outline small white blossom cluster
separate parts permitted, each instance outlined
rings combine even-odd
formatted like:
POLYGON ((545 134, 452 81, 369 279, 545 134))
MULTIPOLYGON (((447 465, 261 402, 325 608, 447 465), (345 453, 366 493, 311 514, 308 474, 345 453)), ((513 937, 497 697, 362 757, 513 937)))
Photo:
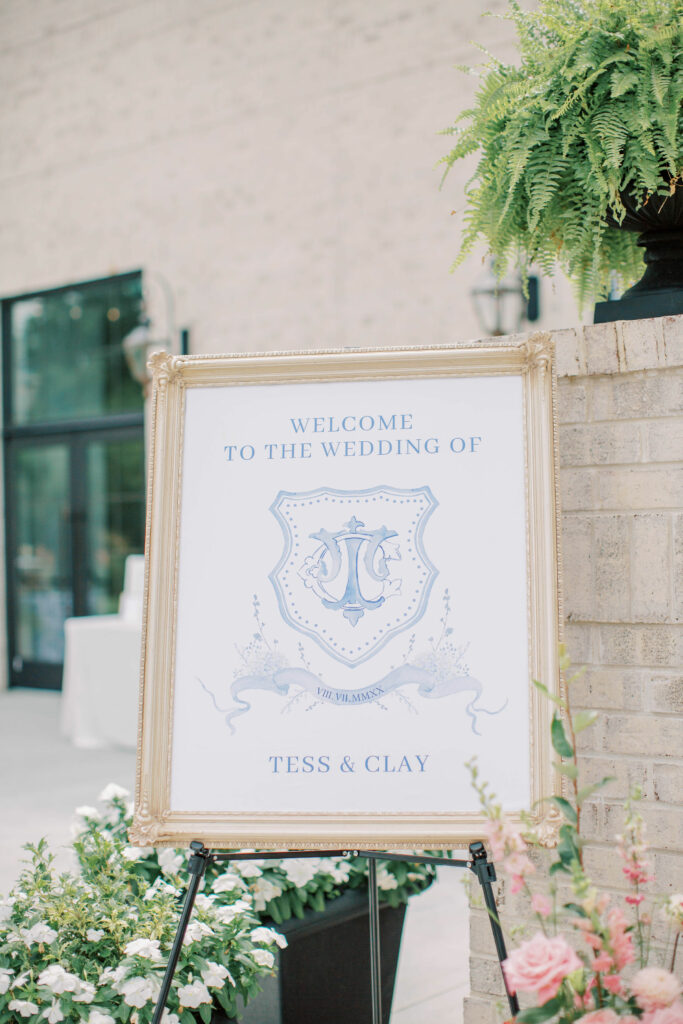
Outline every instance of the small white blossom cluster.
MULTIPOLYGON (((242 851, 256 856, 211 864, 202 883, 220 910, 222 924, 227 924, 234 918, 237 901, 246 904, 265 920, 280 923, 293 916, 301 916, 307 909, 322 910, 327 902, 349 889, 364 889, 367 885, 367 866, 364 860, 353 861, 346 858, 319 858, 263 859, 254 851, 242 851)), ((188 854, 185 850, 143 848, 130 844, 128 838, 132 809, 127 802, 128 792, 111 782, 98 797, 104 808, 79 808, 83 813, 75 847, 81 864, 103 857, 118 858, 133 880, 142 877, 147 885, 147 899, 154 899, 157 894, 180 895, 186 883, 188 854), (158 875, 150 888, 148 882, 158 875)), ((396 906, 427 887, 434 878, 434 871, 426 867, 388 862, 378 867, 378 883, 385 901, 396 906)), ((445 607, 443 635, 435 646, 440 656, 448 660, 450 673, 456 663, 461 667, 463 651, 452 646, 446 622, 449 607, 445 607)), ((196 906, 201 906, 201 895, 196 906)))
MULTIPOLYGON (((20 885, 8 899, 0 901, 0 1019, 31 1024, 119 1024, 120 1006, 130 1007, 133 1024, 151 1024, 178 919, 178 889, 161 873, 152 884, 131 884, 130 861, 121 853, 126 847, 124 835, 115 857, 105 844, 106 861, 97 855, 81 864, 87 879, 65 875, 55 878, 43 843, 32 849, 34 865, 21 876, 20 885)), ((227 902, 223 893, 199 894, 186 932, 184 951, 173 980, 162 1024, 179 1024, 184 1011, 194 1012, 203 1006, 221 1007, 231 1017, 237 1012, 237 997, 246 1002, 257 978, 275 967, 275 951, 287 941, 274 930, 260 926, 247 891, 236 885, 244 897, 227 902)), ((123 805, 125 791, 109 786, 102 795, 123 805)), ((86 816, 92 824, 96 819, 89 812, 86 816)))

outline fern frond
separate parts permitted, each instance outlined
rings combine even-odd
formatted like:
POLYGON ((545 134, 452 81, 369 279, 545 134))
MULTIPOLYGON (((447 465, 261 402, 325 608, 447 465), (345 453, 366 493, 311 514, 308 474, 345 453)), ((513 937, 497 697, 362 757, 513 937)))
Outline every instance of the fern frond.
POLYGON ((523 10, 518 0, 510 0, 507 15, 517 31, 520 65, 506 65, 488 53, 473 106, 457 118, 452 128, 456 143, 443 162, 447 172, 455 161, 479 152, 478 166, 466 188, 467 208, 459 261, 484 237, 499 266, 534 260, 549 274, 558 264, 573 278, 579 301, 604 293, 615 270, 627 285, 642 269, 642 257, 633 233, 607 227, 607 213, 619 220, 625 210, 620 196, 627 191, 641 203, 653 196, 664 196, 683 170, 683 0, 539 0, 536 10, 523 10))

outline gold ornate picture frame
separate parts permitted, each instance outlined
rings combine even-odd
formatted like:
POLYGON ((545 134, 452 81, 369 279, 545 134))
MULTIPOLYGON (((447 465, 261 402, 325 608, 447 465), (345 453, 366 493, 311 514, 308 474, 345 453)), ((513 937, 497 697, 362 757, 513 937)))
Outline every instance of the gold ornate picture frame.
POLYGON ((560 790, 550 759, 550 705, 530 682, 535 677, 556 693, 559 687, 558 515, 553 353, 547 335, 462 346, 222 356, 153 356, 153 409, 146 548, 146 577, 134 843, 183 846, 196 839, 213 848, 454 849, 482 837, 483 823, 464 763, 473 757, 511 816, 530 811, 545 842, 553 842, 557 816, 547 798, 560 790))

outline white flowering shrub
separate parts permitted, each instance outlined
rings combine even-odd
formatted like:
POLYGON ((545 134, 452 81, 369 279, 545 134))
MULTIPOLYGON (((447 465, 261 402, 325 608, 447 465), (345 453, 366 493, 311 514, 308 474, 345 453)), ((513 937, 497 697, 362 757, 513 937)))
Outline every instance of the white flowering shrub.
MULTIPOLYGON (((86 856, 82 877, 55 873, 44 840, 36 846, 26 846, 33 859, 7 900, 0 900, 0 1024, 72 1024, 150 1024, 178 922, 181 904, 179 891, 160 874, 150 886, 140 874, 131 886, 130 862, 118 855, 103 861, 104 838, 89 861, 86 856)), ((276 946, 287 945, 284 937, 260 925, 252 910, 250 899, 241 898, 230 905, 219 895, 201 894, 191 918, 167 1003, 164 1024, 209 1024, 213 1009, 222 1008, 228 1016, 236 1016, 239 997, 246 1002, 259 988, 259 980, 274 967, 276 946)))
MULTIPOLYGON (((277 860, 261 860, 256 853, 254 859, 214 863, 207 868, 205 890, 227 905, 234 905, 234 900, 247 899, 263 921, 278 924, 293 917, 302 917, 307 907, 321 912, 327 903, 349 889, 367 890, 367 858, 300 858, 277 860)), ((128 842, 128 830, 132 821, 132 807, 127 801, 129 792, 111 783, 99 796, 103 811, 90 807, 78 808, 79 821, 74 847, 84 874, 100 870, 103 865, 117 860, 129 877, 129 883, 133 889, 145 888, 153 882, 165 882, 177 888, 186 886, 188 850, 138 848, 128 842)), ((382 901, 394 907, 406 903, 409 897, 426 889, 437 876, 434 867, 387 860, 378 867, 377 877, 382 901)))

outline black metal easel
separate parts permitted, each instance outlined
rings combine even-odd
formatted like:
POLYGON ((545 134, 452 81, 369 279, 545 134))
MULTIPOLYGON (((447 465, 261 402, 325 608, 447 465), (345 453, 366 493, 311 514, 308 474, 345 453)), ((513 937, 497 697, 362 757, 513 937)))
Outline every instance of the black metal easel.
POLYGON ((158 998, 152 1024, 160 1024, 199 887, 208 865, 216 861, 293 859, 359 855, 369 860, 368 882, 370 933, 370 960, 372 1024, 382 1024, 379 901, 376 866, 378 860, 467 868, 475 874, 482 888, 510 1010, 514 1016, 519 1010, 518 998, 509 990, 502 965, 507 955, 503 934, 498 917, 492 885, 496 878, 494 865, 489 861, 483 842, 474 842, 469 845, 470 858, 466 860, 388 852, 335 850, 329 851, 278 851, 239 853, 216 853, 206 848, 202 842, 196 841, 189 844, 192 851, 188 865, 190 877, 179 922, 158 998))

